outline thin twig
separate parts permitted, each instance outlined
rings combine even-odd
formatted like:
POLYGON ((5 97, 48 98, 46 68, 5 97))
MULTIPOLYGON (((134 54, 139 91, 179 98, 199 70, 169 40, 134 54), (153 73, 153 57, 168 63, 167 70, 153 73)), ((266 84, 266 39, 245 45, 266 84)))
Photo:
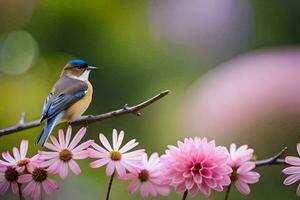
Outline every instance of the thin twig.
POLYGON ((115 171, 111 176, 109 183, 108 190, 107 191, 106 200, 109 200, 110 193, 112 185, 113 179, 114 179, 115 171))
MULTIPOLYGON (((104 114, 96 115, 83 116, 78 119, 75 120, 70 122, 69 123, 73 125, 88 124, 96 122, 105 120, 111 118, 127 114, 136 114, 137 116, 141 115, 140 111, 144 108, 159 100, 168 94, 169 94, 169 90, 166 90, 151 98, 141 103, 131 107, 126 104, 120 109, 109 112, 104 114)), ((0 136, 1 136, 28 129, 35 127, 37 127, 41 125, 40 120, 37 120, 29 122, 25 122, 25 113, 23 113, 21 117, 21 119, 19 123, 13 126, 7 128, 1 129, 0 130, 0 136)))
POLYGON ((25 123, 26 113, 27 112, 23 112, 21 115, 21 117, 19 123, 21 125, 25 123))
POLYGON ((182 197, 182 200, 186 200, 188 194, 188 190, 185 190, 185 191, 182 197))
POLYGON ((275 155, 271 157, 266 159, 260 160, 255 161, 255 162, 256 167, 267 166, 265 165, 270 165, 285 164, 285 163, 284 159, 280 159, 280 158, 287 149, 287 147, 284 147, 280 152, 275 155))
POLYGON ((21 184, 19 182, 18 184, 19 196, 19 200, 25 200, 23 196, 21 188, 21 184))
POLYGON ((229 199, 229 195, 231 190, 232 184, 230 184, 227 188, 225 198, 224 200, 228 200, 229 199))

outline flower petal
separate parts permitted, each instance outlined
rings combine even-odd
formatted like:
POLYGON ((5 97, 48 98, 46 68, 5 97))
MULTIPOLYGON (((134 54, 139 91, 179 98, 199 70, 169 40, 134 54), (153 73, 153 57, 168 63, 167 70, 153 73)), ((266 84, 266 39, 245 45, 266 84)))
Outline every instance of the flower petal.
POLYGON ((68 147, 69 150, 73 150, 73 149, 80 141, 84 136, 86 132, 87 129, 84 127, 82 127, 77 133, 74 137, 72 141, 68 147))
POLYGON ((34 188, 33 193, 32 191, 32 196, 33 200, 37 200, 40 199, 41 191, 41 184, 39 183, 37 183, 34 188))
POLYGON ((119 134, 116 146, 116 148, 118 151, 122 143, 124 136, 124 131, 121 131, 119 134))
POLYGON ((116 150, 118 149, 116 149, 118 136, 117 131, 116 129, 113 129, 113 135, 112 133, 113 143, 113 149, 116 150))
POLYGON ((104 159, 99 159, 92 162, 91 162, 89 166, 92 168, 97 168, 101 167, 105 165, 109 162, 110 162, 110 159, 106 158, 102 158, 104 159))
POLYGON ((131 194, 136 192, 140 186, 141 184, 141 183, 137 178, 135 179, 129 184, 128 188, 128 192, 131 193, 131 194))
POLYGON ((65 144, 66 142, 66 147, 68 147, 70 142, 71 135, 72 131, 72 127, 69 125, 66 132, 66 139, 65 144))
POLYGON ((300 174, 300 165, 299 167, 295 167, 291 166, 293 167, 288 167, 282 170, 283 173, 288 174, 298 174, 296 173, 300 174))
POLYGON ((64 133, 62 129, 59 129, 58 133, 60 146, 61 149, 65 149, 66 147, 65 142, 64 133))
POLYGON ((19 195, 19 187, 17 182, 12 182, 11 185, 12 192, 16 195, 19 195))
POLYGON ((32 180, 32 175, 30 174, 25 174, 23 175, 22 175, 18 177, 18 181, 17 182, 22 184, 25 183, 26 183, 32 180))
POLYGON ((249 195, 250 193, 250 188, 248 184, 241 181, 237 181, 235 184, 235 185, 241 194, 242 193, 244 195, 249 195))
POLYGON ((58 147, 52 144, 47 142, 47 144, 46 142, 44 146, 49 149, 53 151, 60 151, 60 147, 58 147))
POLYGON ((144 198, 146 198, 149 194, 149 190, 146 184, 141 184, 140 191, 141 196, 144 198))
POLYGON ((2 155, 3 158, 7 161, 12 164, 15 164, 16 162, 16 160, 11 156, 9 152, 3 152, 2 155))
POLYGON ((81 170, 79 166, 76 161, 75 162, 72 158, 69 162, 69 166, 72 172, 76 175, 80 175, 81 174, 81 170))
POLYGON ((300 158, 298 157, 291 156, 287 156, 285 159, 285 162, 291 165, 295 165, 300 166, 300 158))
POLYGON ((110 153, 108 151, 97 144, 95 143, 94 142, 91 146, 93 147, 98 151, 102 153, 110 153))
POLYGON ((27 140, 23 140, 21 141, 20 150, 20 155, 21 159, 24 159, 26 156, 28 148, 28 141, 27 140))
POLYGON ((73 154, 73 159, 84 159, 88 157, 89 157, 90 153, 88 150, 82 150, 84 151, 75 152, 77 153, 73 154))
POLYGON ((1 183, 0 186, 0 195, 2 195, 6 192, 9 187, 10 183, 7 181, 5 181, 1 183))
POLYGON ((93 145, 94 141, 95 140, 89 140, 81 144, 72 150, 73 153, 77 153, 76 152, 84 150, 91 146, 92 143, 93 145))
POLYGON ((32 181, 28 183, 25 187, 22 192, 24 196, 28 196, 32 193, 35 188, 36 184, 34 181, 32 181))
POLYGON ((122 166, 120 162, 116 161, 118 162, 115 162, 115 164, 116 170, 119 176, 124 176, 126 174, 126 170, 124 166, 122 166))
POLYGON ((103 146, 109 151, 113 151, 113 150, 107 139, 104 135, 100 133, 99 136, 99 138, 103 146))
MULTIPOLYGON (((57 140, 54 136, 50 135, 50 139, 52 142, 55 147, 56 145, 56 147, 58 151, 62 150, 61 146, 57 140)), ((56 151, 55 149, 54 151, 56 151)))
POLYGON ((255 168, 255 163, 253 162, 247 162, 243 163, 237 170, 238 175, 239 174, 241 173, 241 174, 249 171, 255 168))
POLYGON ((134 139, 130 141, 126 144, 120 149, 120 153, 124 153, 132 149, 136 146, 138 145, 138 141, 137 143, 135 139, 134 139))
POLYGON ((48 171, 49 173, 54 174, 58 173, 60 169, 62 166, 63 162, 61 160, 57 159, 50 167, 49 165, 48 171))
POLYGON ((113 173, 115 169, 115 163, 113 161, 109 161, 111 162, 108 162, 108 164, 106 168, 106 172, 107 176, 111 176, 113 173))
POLYGON ((296 193, 299 198, 300 196, 300 183, 297 188, 297 189, 296 193))
POLYGON ((284 184, 286 185, 290 185, 294 183, 300 179, 300 174, 294 174, 289 176, 284 180, 284 184))
POLYGON ((18 161, 20 160, 20 155, 19 151, 15 146, 13 149, 13 154, 15 159, 18 161))
POLYGON ((59 172, 59 174, 61 178, 61 179, 65 179, 67 177, 68 173, 68 164, 63 162, 61 165, 59 172))

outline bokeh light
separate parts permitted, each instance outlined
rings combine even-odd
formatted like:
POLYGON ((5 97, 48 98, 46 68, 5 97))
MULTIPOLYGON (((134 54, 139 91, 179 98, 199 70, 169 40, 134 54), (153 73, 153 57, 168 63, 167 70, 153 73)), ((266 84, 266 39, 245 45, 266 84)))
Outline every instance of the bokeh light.
POLYGON ((23 73, 31 67, 38 55, 38 47, 37 43, 32 36, 28 32, 20 30, 21 31, 16 31, 2 35, 0 47, 0 71, 4 73, 14 75, 23 73))

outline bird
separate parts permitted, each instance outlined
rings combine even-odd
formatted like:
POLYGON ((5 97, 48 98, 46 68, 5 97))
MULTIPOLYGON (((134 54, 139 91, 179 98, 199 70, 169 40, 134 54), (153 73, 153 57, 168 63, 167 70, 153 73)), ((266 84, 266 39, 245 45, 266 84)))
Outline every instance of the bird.
POLYGON ((39 144, 42 140, 41 146, 44 146, 48 139, 55 126, 60 123, 73 120, 78 118, 86 111, 90 104, 92 99, 93 91, 93 87, 89 80, 89 75, 91 71, 97 69, 97 67, 89 65, 86 61, 78 59, 70 61, 64 66, 59 79, 55 84, 52 90, 48 95, 45 100, 42 111, 42 114, 40 120, 40 124, 46 119, 46 124, 36 139, 35 144, 39 144))

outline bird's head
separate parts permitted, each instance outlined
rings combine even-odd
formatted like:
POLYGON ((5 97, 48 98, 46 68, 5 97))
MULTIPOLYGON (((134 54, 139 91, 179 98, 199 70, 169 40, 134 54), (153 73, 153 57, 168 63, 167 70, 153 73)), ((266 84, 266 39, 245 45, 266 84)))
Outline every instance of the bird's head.
POLYGON ((62 75, 65 75, 69 77, 84 81, 89 79, 89 73, 93 70, 97 69, 97 67, 92 66, 88 65, 88 63, 82 60, 71 60, 64 66, 63 70, 62 75))

